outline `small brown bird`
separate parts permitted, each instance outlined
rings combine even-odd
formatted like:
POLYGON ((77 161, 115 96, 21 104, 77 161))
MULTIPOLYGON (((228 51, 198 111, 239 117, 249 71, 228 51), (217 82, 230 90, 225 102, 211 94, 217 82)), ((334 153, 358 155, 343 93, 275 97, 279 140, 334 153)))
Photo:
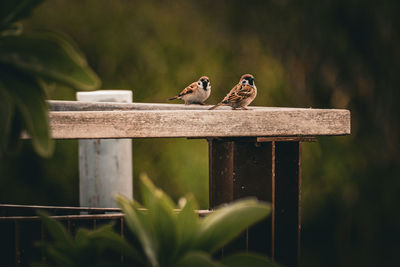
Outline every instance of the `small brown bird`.
POLYGON ((204 105, 204 101, 210 96, 211 90, 211 86, 209 78, 207 76, 203 76, 196 82, 194 82, 181 91, 179 94, 173 97, 168 99, 169 100, 180 99, 184 100, 185 105, 192 104, 197 104, 204 105))
POLYGON ((234 109, 238 109, 238 108, 242 109, 247 110, 247 106, 254 100, 257 94, 257 89, 254 82, 254 77, 250 74, 244 74, 240 79, 239 83, 234 87, 231 90, 220 103, 208 109, 211 110, 223 105, 230 106, 234 109))

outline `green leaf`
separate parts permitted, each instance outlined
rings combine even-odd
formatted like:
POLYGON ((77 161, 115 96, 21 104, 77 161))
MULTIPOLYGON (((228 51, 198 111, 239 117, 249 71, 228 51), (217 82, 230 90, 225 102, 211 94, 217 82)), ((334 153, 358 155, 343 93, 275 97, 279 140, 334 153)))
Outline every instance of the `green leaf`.
POLYGON ((46 252, 49 257, 57 263, 56 267, 57 266, 66 266, 64 267, 73 266, 77 266, 75 265, 73 260, 69 258, 67 254, 60 251, 56 249, 56 248, 49 245, 48 245, 44 247, 46 252))
POLYGON ((16 1, 6 0, 2 0, 0 3, 0 30, 6 27, 10 24, 17 21, 22 19, 30 15, 32 10, 37 6, 43 2, 43 0, 20 0, 16 1))
POLYGON ((119 235, 114 232, 113 231, 112 225, 106 225, 88 233, 88 237, 96 243, 100 245, 100 250, 109 249, 130 258, 131 259, 143 263, 144 261, 142 257, 135 247, 131 245, 119 235))
POLYGON ((221 261, 221 263, 228 267, 279 267, 280 265, 274 262, 265 256, 251 253, 239 253, 223 258, 221 261))
POLYGON ((231 241, 247 228, 264 218, 269 214, 271 209, 269 204, 259 202, 255 199, 242 199, 232 203, 217 210, 202 220, 198 237, 197 245, 199 249, 212 253, 227 244, 231 241))
POLYGON ((18 35, 22 33, 23 29, 23 25, 20 23, 16 23, 8 25, 8 27, 0 31, 0 37, 11 35, 18 35))
POLYGON ((142 246, 145 254, 151 265, 155 267, 159 266, 159 263, 157 259, 157 255, 158 249, 156 245, 150 229, 149 229, 149 223, 146 214, 136 209, 134 203, 121 195, 117 195, 116 200, 118 204, 121 208, 125 214, 125 219, 127 224, 129 228, 132 232, 138 239, 142 246))
POLYGON ((198 207, 197 203, 192 195, 188 195, 186 198, 182 198, 179 202, 181 210, 177 215, 178 231, 178 247, 179 249, 178 254, 184 253, 186 251, 190 250, 199 230, 199 218, 195 211, 198 207))
POLYGON ((194 251, 186 254, 176 265, 178 267, 223 267, 224 265, 212 260, 209 254, 207 253, 202 252, 198 251, 194 251))
POLYGON ((48 109, 45 99, 44 91, 38 82, 30 76, 11 68, 6 70, 4 66, 0 66, 0 80, 10 96, 14 99, 18 111, 21 115, 23 120, 23 124, 32 139, 33 146, 38 154, 42 156, 49 156, 52 154, 54 147, 54 142, 50 138, 48 117, 47 113, 48 109))
POLYGON ((91 70, 82 54, 60 36, 53 33, 38 33, 36 34, 24 34, 17 36, 6 36, 0 39, 0 63, 6 64, 38 76, 60 83, 68 85, 79 90, 91 90, 99 88, 101 82, 95 73, 91 70))
POLYGON ((63 243, 67 244, 65 245, 71 244, 71 241, 65 229, 59 222, 55 220, 50 218, 47 213, 40 211, 37 212, 45 226, 52 238, 56 241, 63 243))
POLYGON ((141 190, 143 201, 144 206, 149 209, 153 206, 156 201, 159 201, 166 210, 173 210, 175 207, 175 205, 171 198, 162 191, 155 186, 146 174, 142 173, 140 176, 141 186, 141 190))
POLYGON ((162 197, 155 200, 153 207, 149 207, 148 213, 150 226, 153 226, 155 237, 158 244, 158 254, 159 262, 161 266, 168 266, 172 259, 175 255, 177 247, 178 232, 177 225, 177 217, 173 209, 169 209, 165 206, 162 197))
POLYGON ((76 245, 80 246, 84 246, 87 245, 88 241, 89 230, 88 230, 84 228, 79 228, 77 232, 74 239, 76 245))
POLYGON ((175 255, 178 241, 177 216, 174 211, 175 205, 173 201, 161 190, 155 187, 149 178, 143 173, 140 178, 142 187, 141 189, 144 205, 148 210, 149 225, 154 230, 155 240, 157 242, 159 262, 161 266, 168 265, 175 255))

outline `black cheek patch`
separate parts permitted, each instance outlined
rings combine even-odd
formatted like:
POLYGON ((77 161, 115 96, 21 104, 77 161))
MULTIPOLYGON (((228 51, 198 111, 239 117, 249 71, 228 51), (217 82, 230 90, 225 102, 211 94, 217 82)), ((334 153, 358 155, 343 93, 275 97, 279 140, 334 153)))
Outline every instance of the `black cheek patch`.
POLYGON ((203 89, 206 90, 207 90, 208 82, 207 81, 203 81, 202 83, 203 85, 203 89))

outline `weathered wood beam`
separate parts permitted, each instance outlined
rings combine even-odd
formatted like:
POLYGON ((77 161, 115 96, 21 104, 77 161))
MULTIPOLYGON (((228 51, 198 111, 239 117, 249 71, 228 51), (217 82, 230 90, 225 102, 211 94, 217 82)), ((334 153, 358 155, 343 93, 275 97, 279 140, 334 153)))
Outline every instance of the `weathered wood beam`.
POLYGON ((251 110, 215 110, 211 111, 205 110, 130 110, 108 111, 51 111, 49 115, 52 137, 56 139, 114 138, 145 138, 178 137, 238 137, 301 136, 342 135, 350 134, 350 114, 349 110, 331 109, 270 108, 262 107, 255 108, 251 110))
MULTIPOLYGON (((191 105, 177 104, 155 103, 126 103, 104 102, 65 101, 59 100, 49 100, 47 102, 51 111, 106 111, 129 110, 206 110, 212 106, 200 105, 191 105)), ((232 108, 226 107, 221 107, 220 109, 230 110, 232 108)))

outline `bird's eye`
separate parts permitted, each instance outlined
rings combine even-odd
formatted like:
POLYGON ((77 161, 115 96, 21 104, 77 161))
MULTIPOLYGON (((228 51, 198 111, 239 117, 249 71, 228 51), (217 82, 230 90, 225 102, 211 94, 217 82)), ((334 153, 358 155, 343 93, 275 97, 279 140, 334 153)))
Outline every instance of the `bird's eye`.
POLYGON ((198 82, 198 86, 201 86, 201 82, 198 82))
POLYGON ((243 80, 242 83, 245 84, 246 82, 246 80, 243 80))

